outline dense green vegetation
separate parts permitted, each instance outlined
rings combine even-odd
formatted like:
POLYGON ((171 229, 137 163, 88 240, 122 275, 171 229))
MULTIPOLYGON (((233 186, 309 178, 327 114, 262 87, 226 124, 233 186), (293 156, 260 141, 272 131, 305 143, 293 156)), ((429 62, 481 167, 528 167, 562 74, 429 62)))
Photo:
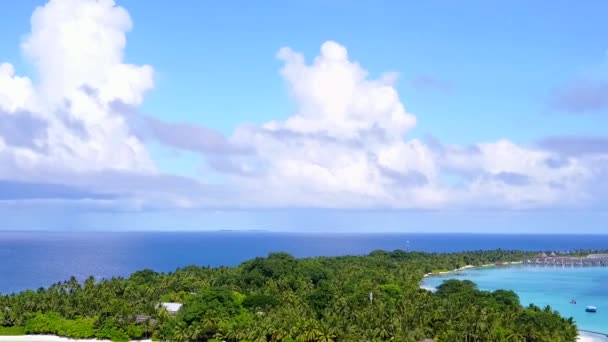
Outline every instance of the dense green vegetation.
POLYGON ((88 338, 93 337, 120 340, 148 338, 176 341, 320 342, 341 341, 418 341, 429 338, 439 341, 533 341, 570 342, 576 339, 576 327, 572 320, 563 318, 549 308, 522 307, 515 292, 501 290, 492 292, 479 291, 470 281, 447 281, 434 293, 419 288, 419 284, 424 274, 434 270, 453 269, 463 266, 522 260, 537 253, 495 250, 448 254, 434 254, 398 251, 391 252, 375 251, 366 256, 326 257, 297 259, 285 253, 274 253, 265 258, 256 258, 233 268, 187 267, 166 275, 147 270, 136 272, 129 279, 117 278, 96 282, 92 277, 80 284, 75 278, 35 291, 27 291, 0 297, 0 333, 54 334, 71 337, 88 338), (176 316, 157 306, 162 301, 185 303, 176 316))

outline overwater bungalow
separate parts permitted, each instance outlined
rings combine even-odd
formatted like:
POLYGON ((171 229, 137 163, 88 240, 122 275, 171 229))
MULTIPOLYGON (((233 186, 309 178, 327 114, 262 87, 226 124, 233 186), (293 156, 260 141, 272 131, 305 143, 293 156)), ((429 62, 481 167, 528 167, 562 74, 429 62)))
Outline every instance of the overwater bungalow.
POLYGON ((523 264, 543 266, 551 266, 555 267, 559 266, 564 267, 566 266, 570 267, 601 266, 608 266, 608 254, 592 254, 585 257, 557 256, 547 256, 543 257, 539 256, 532 259, 523 260, 523 264))

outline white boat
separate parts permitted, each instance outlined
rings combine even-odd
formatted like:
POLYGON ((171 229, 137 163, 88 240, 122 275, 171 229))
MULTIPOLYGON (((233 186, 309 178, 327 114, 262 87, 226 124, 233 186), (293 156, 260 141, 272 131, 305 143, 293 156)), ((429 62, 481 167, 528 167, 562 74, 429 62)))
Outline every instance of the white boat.
POLYGON ((597 312, 597 308, 594 306, 587 306, 585 310, 587 312, 593 313, 597 312))

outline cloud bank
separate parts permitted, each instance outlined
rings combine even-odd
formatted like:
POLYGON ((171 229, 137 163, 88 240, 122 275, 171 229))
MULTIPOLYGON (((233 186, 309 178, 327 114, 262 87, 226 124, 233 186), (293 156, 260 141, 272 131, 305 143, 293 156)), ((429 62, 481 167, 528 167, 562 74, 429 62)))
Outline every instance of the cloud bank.
POLYGON ((110 0, 52 0, 33 12, 30 31, 21 47, 25 56, 35 66, 36 78, 19 76, 10 63, 0 63, 0 186, 7 189, 0 201, 17 201, 37 199, 99 202, 114 208, 229 207, 399 208, 417 209, 480 208, 520 209, 594 206, 601 202, 608 187, 599 185, 608 174, 608 151, 601 149, 583 154, 584 142, 574 147, 559 136, 532 146, 522 146, 505 139, 464 146, 410 138, 418 117, 408 112, 395 86, 396 75, 391 72, 375 79, 349 55, 346 47, 332 41, 323 42, 318 56, 309 62, 302 54, 286 47, 279 50, 277 58, 284 63, 280 73, 297 110, 285 120, 274 120, 258 126, 244 125, 237 127, 232 135, 226 136, 202 125, 168 122, 138 112, 146 94, 154 85, 152 66, 126 64, 123 57, 127 34, 132 25, 128 12, 110 0), (197 179, 164 174, 150 156, 147 145, 150 141, 200 154, 213 175, 203 174, 197 179), (22 188, 27 195, 18 195, 22 188))
POLYGON ((349 58, 346 48, 335 42, 329 41, 322 45, 320 53, 311 63, 306 63, 304 56, 288 48, 281 49, 277 57, 285 63, 280 72, 297 106, 297 113, 283 121, 271 121, 259 127, 239 127, 232 138, 237 143, 251 145, 256 152, 255 158, 228 157, 232 168, 249 172, 235 172, 231 182, 249 194, 265 194, 248 198, 248 202, 266 205, 361 208, 499 208, 520 209, 588 204, 594 200, 587 189, 597 175, 593 170, 605 155, 595 159, 581 158, 541 145, 534 147, 520 146, 507 140, 478 143, 471 146, 461 146, 408 138, 408 134, 415 126, 417 117, 407 112, 394 85, 395 76, 370 79, 366 70, 349 58))

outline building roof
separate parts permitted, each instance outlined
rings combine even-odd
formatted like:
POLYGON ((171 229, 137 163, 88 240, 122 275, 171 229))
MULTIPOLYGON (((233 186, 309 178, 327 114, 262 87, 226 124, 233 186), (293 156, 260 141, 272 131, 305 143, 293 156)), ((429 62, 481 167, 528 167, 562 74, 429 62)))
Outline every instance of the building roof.
POLYGON ((160 306, 164 307, 167 311, 171 313, 175 313, 179 311, 183 305, 184 304, 179 303, 169 302, 162 302, 161 301, 160 306))
POLYGON ((148 321, 150 318, 150 316, 141 314, 135 316, 135 322, 138 323, 142 323, 148 321))

